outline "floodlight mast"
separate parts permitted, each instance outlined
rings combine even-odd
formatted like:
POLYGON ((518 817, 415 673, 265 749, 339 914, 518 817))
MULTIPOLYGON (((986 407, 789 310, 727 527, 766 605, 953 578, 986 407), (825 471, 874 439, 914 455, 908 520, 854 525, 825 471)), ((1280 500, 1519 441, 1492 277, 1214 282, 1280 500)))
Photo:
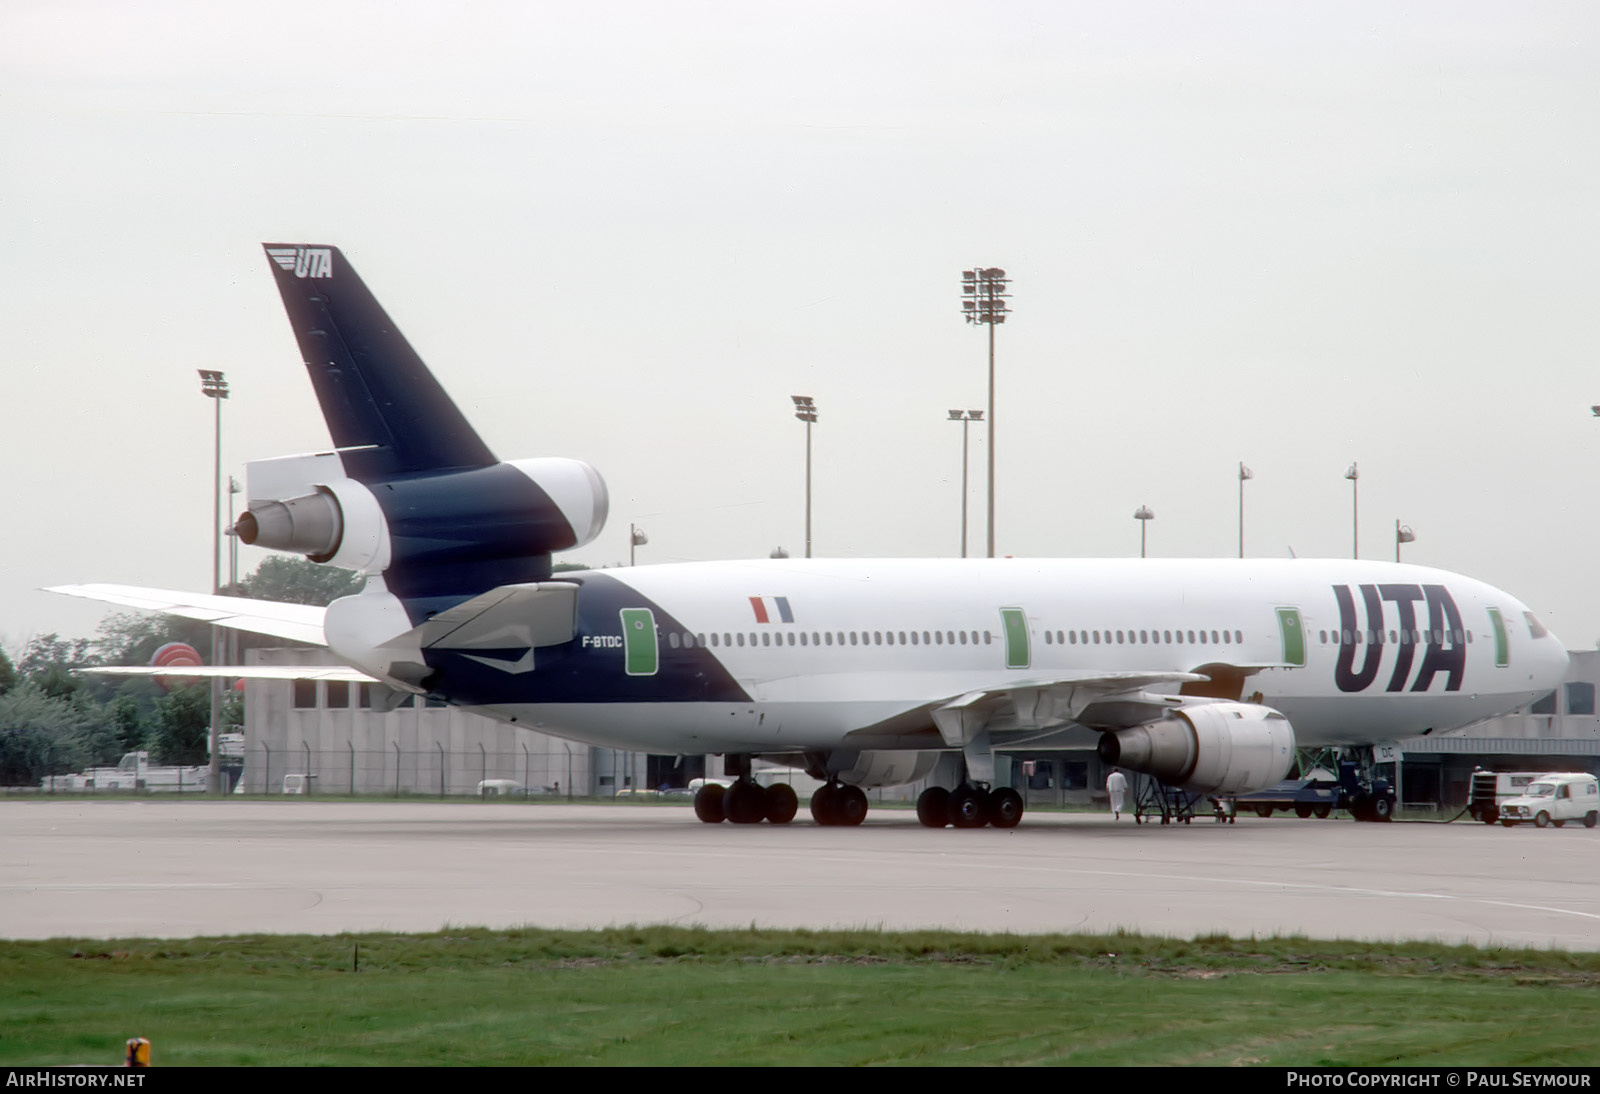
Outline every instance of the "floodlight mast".
POLYGON ((988 442, 987 557, 995 558, 995 343, 994 326, 1005 321, 1010 309, 1006 302, 1010 281, 1004 269, 975 267, 962 272, 963 314, 969 324, 987 324, 989 328, 988 349, 988 442))
POLYGON ((961 422, 963 426, 962 435, 961 538, 961 558, 968 558, 968 498, 969 490, 968 470, 969 466, 968 451, 968 427, 971 421, 983 421, 984 411, 980 409, 964 410, 953 409, 948 411, 949 420, 961 422))
POLYGON ((809 559, 812 555, 812 455, 811 428, 819 419, 814 399, 809 396, 794 395, 790 397, 794 403, 796 419, 806 424, 806 502, 805 557, 809 559))
MULTIPOLYGON (((202 384, 202 393, 214 401, 214 416, 213 545, 212 557, 213 571, 212 593, 221 593, 220 566, 221 544, 220 419, 221 401, 229 397, 229 387, 222 371, 198 369, 202 384)), ((220 763, 218 729, 221 707, 221 678, 214 675, 211 679, 210 702, 208 792, 214 795, 220 793, 220 763)), ((211 662, 214 667, 222 662, 219 655, 221 631, 214 624, 211 628, 211 662)))

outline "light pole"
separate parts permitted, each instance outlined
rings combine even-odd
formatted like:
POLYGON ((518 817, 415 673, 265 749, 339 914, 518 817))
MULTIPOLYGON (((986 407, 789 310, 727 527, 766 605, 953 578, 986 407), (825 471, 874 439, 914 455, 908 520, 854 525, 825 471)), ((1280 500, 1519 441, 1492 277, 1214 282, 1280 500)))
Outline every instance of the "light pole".
POLYGON ((1345 473, 1344 477, 1352 482, 1352 496, 1353 558, 1359 558, 1358 523, 1358 483, 1359 475, 1356 461, 1352 463, 1345 473))
POLYGON ((630 567, 635 566, 635 548, 649 543, 647 535, 642 529, 630 523, 630 567))
MULTIPOLYGON (((214 401, 214 447, 212 592, 216 594, 221 592, 220 569, 221 541, 220 424, 221 401, 229 397, 229 388, 222 371, 198 370, 202 383, 202 393, 214 401)), ((211 679, 210 700, 208 791, 214 795, 221 793, 218 731, 221 703, 221 678, 214 675, 211 679)), ((214 625, 211 629, 211 661, 213 666, 220 664, 220 628, 214 625)))
POLYGON ((1154 512, 1146 506, 1141 505, 1133 515, 1136 520, 1140 522, 1141 534, 1141 558, 1146 558, 1146 534, 1148 522, 1154 518, 1154 512))
POLYGON ((1403 526, 1397 518, 1395 534, 1395 560, 1398 564, 1401 560, 1401 544, 1415 541, 1415 534, 1409 526, 1403 526))
POLYGON ((962 502, 961 523, 961 557, 965 559, 968 555, 968 470, 969 466, 968 453, 968 428, 971 421, 983 421, 984 410, 961 410, 953 409, 948 411, 949 420, 962 422, 963 428, 962 484, 961 493, 962 502))
POLYGON ((962 309, 967 322, 973 324, 987 324, 989 328, 988 417, 989 421, 988 442, 987 557, 995 558, 995 462, 996 440, 994 425, 995 417, 995 325, 1004 322, 1010 310, 1008 303, 1010 280, 1002 268, 975 268, 962 272, 962 309))
POLYGON ((1244 558, 1244 482, 1253 478, 1253 472, 1240 461, 1239 470, 1239 559, 1244 558))
POLYGON ((809 559, 812 555, 812 447, 811 428, 818 420, 817 408, 812 397, 796 395, 791 397, 795 406, 795 417, 806 425, 806 523, 805 540, 806 544, 805 557, 809 559))

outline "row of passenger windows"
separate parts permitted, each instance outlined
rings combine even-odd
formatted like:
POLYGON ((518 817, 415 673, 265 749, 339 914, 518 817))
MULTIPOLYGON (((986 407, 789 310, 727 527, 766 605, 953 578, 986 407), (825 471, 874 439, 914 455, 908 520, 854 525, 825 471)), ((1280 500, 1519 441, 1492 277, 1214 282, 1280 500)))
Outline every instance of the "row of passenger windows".
MULTIPOLYGON (((776 632, 764 630, 750 633, 696 633, 668 632, 667 641, 670 648, 783 646, 876 646, 991 645, 995 639, 991 631, 885 631, 811 632, 786 630, 776 632)), ((1046 630, 1044 636, 1046 645, 1135 644, 1224 644, 1243 643, 1241 631, 1171 630, 1088 630, 1080 631, 1046 630)))
MULTIPOLYGON (((1392 644, 1420 644, 1431 641, 1434 645, 1443 645, 1447 640, 1454 645, 1473 642, 1473 632, 1469 630, 1464 632, 1460 629, 1404 630, 1397 631, 1392 629, 1388 632, 1387 641, 1392 644)), ((1375 630, 1346 630, 1319 630, 1320 642, 1325 645, 1354 645, 1378 643, 1384 641, 1382 632, 1375 630)))
POLYGON ((1107 644, 1231 644, 1243 642, 1242 632, 1237 630, 1131 630, 1044 631, 1046 645, 1107 644))
POLYGON ((871 631, 827 632, 765 631, 746 633, 682 633, 673 631, 668 633, 668 645, 672 648, 770 646, 776 646, 945 645, 965 645, 992 644, 993 633, 974 631, 871 631))

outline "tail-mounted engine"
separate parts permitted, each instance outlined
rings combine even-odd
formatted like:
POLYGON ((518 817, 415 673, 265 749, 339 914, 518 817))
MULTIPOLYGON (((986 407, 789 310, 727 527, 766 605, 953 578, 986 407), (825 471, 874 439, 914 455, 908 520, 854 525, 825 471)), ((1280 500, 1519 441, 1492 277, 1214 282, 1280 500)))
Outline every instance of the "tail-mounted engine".
POLYGON ((367 573, 386 573, 391 589, 401 595, 438 595, 460 590, 473 591, 511 582, 543 579, 550 573, 549 553, 588 544, 603 530, 608 508, 608 493, 599 473, 581 460, 545 458, 382 478, 365 483, 346 476, 337 452, 254 462, 249 467, 249 508, 236 525, 243 543, 304 554, 309 559, 367 573))
POLYGON ((1284 780, 1295 758, 1295 738, 1291 725, 1281 713, 1265 706, 1228 702, 1188 706, 1158 721, 1127 729, 1104 732, 1096 749, 1103 762, 1155 777, 1163 783, 1202 793, 1238 794, 1263 789, 1284 780))

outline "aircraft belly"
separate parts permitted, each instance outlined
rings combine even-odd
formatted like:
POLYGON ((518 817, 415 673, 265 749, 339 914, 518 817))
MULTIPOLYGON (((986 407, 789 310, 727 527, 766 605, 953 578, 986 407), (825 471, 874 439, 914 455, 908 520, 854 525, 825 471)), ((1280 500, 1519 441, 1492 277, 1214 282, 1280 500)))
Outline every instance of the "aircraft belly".
POLYGON ((787 751, 811 748, 830 748, 846 744, 846 736, 859 727, 875 725, 904 710, 902 704, 797 704, 711 703, 686 702, 680 703, 638 703, 500 704, 467 708, 518 726, 598 746, 664 754, 787 751))
POLYGON ((1293 728, 1300 747, 1357 746, 1422 735, 1436 729, 1445 731, 1498 715, 1518 705, 1521 697, 1500 695, 1403 694, 1267 697, 1266 703, 1285 714, 1293 728))

